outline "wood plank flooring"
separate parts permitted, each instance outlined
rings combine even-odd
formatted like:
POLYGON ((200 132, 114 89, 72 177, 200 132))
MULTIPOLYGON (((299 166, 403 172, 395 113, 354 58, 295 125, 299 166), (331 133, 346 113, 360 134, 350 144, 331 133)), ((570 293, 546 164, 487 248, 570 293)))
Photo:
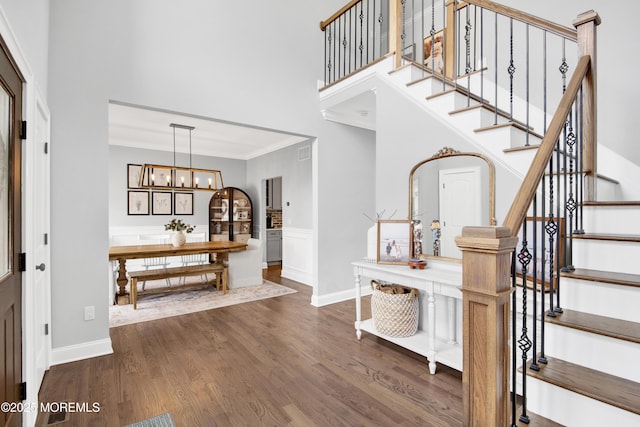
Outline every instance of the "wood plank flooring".
MULTIPOLYGON (((159 320, 114 328, 110 330, 114 354, 52 367, 46 374, 40 393, 42 402, 97 402, 101 406, 98 413, 71 412, 68 421, 58 426, 95 426, 118 427, 169 411, 179 426, 458 426, 462 425, 461 373, 440 364, 436 375, 430 375, 425 358, 365 333, 361 341, 356 340, 354 326, 355 302, 348 301, 320 308, 310 306, 311 288, 279 277, 279 269, 269 269, 267 278, 299 290, 295 294, 159 320)), ((37 426, 46 425, 46 413, 38 417, 37 426)), ((368 299, 362 306, 368 317, 368 299)))

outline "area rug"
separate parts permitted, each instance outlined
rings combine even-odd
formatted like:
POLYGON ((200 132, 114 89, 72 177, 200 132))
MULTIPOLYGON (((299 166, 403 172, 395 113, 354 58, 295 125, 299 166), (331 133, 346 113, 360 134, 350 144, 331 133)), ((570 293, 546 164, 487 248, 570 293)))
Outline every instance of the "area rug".
POLYGON ((263 284, 228 290, 226 295, 211 286, 181 290, 174 290, 170 292, 144 295, 138 295, 137 307, 136 311, 131 304, 121 305, 114 305, 110 307, 109 318, 110 327, 114 327, 180 315, 217 308, 290 294, 298 292, 293 289, 264 280, 263 284))
POLYGON ((124 427, 177 427, 170 413, 165 413, 139 422, 131 424, 124 427))

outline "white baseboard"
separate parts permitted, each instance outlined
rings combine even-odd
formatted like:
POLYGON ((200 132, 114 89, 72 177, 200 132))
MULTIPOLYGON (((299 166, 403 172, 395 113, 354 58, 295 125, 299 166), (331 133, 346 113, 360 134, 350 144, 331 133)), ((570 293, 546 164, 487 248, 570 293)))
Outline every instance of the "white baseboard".
POLYGON ((56 348, 52 349, 52 365, 56 365, 110 354, 114 353, 110 337, 105 339, 93 341, 64 347, 56 348))
POLYGON ((281 273, 281 277, 296 281, 309 286, 313 286, 313 275, 308 272, 293 268, 289 266, 283 266, 281 273))
MULTIPOLYGON (((342 291, 324 295, 321 296, 315 295, 312 296, 311 305, 319 307, 336 303, 356 298, 355 297, 355 289, 350 289, 342 291)), ((368 285, 364 286, 361 286, 361 295, 364 296, 372 294, 372 288, 368 285)))

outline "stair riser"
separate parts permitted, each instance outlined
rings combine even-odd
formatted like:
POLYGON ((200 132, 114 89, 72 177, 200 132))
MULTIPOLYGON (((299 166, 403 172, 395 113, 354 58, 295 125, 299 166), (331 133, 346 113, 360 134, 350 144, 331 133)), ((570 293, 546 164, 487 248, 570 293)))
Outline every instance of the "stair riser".
POLYGON ((618 234, 625 234, 640 235, 640 207, 636 206, 586 206, 583 208, 584 218, 584 227, 586 232, 593 233, 618 234))
POLYGON ((554 385, 529 377, 527 381, 528 409, 532 412, 566 426, 597 427, 606 426, 627 427, 640 425, 640 416, 636 414, 614 407, 554 385))
POLYGON ((482 128, 494 125, 495 124, 501 124, 506 123, 506 119, 499 115, 497 116, 492 112, 484 108, 477 108, 463 111, 451 115, 453 122, 461 127, 466 127, 470 126, 474 129, 482 128))
POLYGON ((428 78, 407 86, 409 93, 416 98, 424 100, 426 97, 443 92, 452 88, 447 84, 443 85, 442 81, 432 78, 428 78))
POLYGON ((640 310, 638 310, 638 293, 640 289, 633 287, 562 277, 560 286, 562 307, 573 310, 640 323, 640 310))
POLYGON ((545 343, 546 355, 564 360, 633 381, 640 382, 640 369, 638 369, 638 360, 640 360, 640 344, 620 340, 554 324, 546 323, 545 328, 545 343))
POLYGON ((608 271, 631 274, 640 274, 640 263, 636 261, 640 259, 640 244, 629 242, 618 242, 582 239, 573 239, 574 266, 580 268, 586 268, 596 270, 608 271))
POLYGON ((457 92, 450 92, 445 94, 431 98, 427 102, 428 108, 445 118, 445 120, 449 120, 449 112, 467 107, 467 106, 476 104, 474 100, 469 100, 463 95, 457 92))

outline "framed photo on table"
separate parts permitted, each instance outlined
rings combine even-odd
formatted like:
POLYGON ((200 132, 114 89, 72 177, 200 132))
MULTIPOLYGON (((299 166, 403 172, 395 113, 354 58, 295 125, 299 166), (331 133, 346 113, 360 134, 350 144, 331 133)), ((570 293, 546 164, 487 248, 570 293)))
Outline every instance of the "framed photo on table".
POLYGON ((128 215, 149 215, 149 192, 145 191, 128 191, 128 200, 127 204, 128 210, 128 215))
POLYGON ((171 215, 172 211, 172 192, 158 192, 154 191, 152 194, 152 215, 171 215))
POLYGON ((193 193, 183 192, 174 192, 174 210, 176 215, 193 215, 193 193))
POLYGON ((410 258, 410 248, 412 247, 411 224, 410 220, 378 220, 378 227, 377 262, 383 264, 407 264, 410 258))

